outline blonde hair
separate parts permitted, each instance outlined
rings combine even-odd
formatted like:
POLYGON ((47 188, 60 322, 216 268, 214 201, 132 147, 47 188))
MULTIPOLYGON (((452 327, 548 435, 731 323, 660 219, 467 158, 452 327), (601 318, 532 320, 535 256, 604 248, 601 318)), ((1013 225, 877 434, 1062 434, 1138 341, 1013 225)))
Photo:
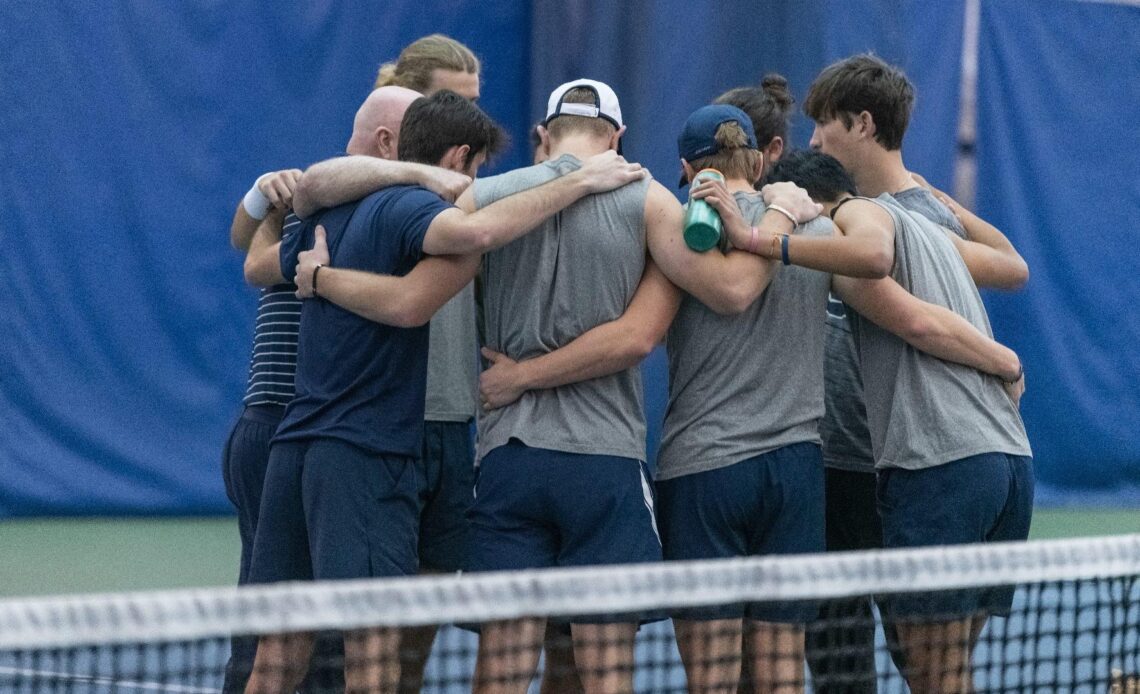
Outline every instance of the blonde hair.
MULTIPOLYGON (((615 125, 603 118, 573 115, 559 115, 549 121, 546 126, 551 138, 557 139, 570 132, 585 132, 597 137, 611 137, 616 131, 615 125)), ((577 87, 566 92, 562 99, 562 103, 585 104, 594 104, 597 97, 596 93, 589 88, 577 87)))
POLYGON ((711 168, 720 171, 727 178, 734 178, 746 180, 750 183, 754 182, 757 176, 762 156, 760 151, 749 146, 747 136, 741 126, 734 121, 728 121, 718 126, 715 136, 719 152, 687 163, 696 170, 711 168))
POLYGON ((447 36, 440 34, 433 34, 416 40, 403 49, 397 61, 383 64, 379 70, 374 88, 386 86, 400 86, 424 93, 430 89, 434 70, 438 69, 454 72, 465 72, 471 74, 479 74, 481 67, 480 61, 470 49, 463 44, 447 36))

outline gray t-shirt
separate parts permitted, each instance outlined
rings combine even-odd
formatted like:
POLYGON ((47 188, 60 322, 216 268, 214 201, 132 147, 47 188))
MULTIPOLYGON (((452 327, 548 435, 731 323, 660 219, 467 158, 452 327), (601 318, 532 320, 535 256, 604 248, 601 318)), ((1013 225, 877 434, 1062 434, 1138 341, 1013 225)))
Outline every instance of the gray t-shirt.
MULTIPOLYGON (((487 346, 519 361, 554 351, 598 325, 617 319, 627 308, 642 278, 646 256, 644 210, 649 181, 644 179, 610 192, 583 198, 517 240, 484 256, 482 281, 485 339, 487 346)), ((611 455, 645 460, 646 429, 640 369, 635 366, 615 374, 555 388, 526 392, 516 403, 478 415, 477 458, 515 438, 529 446, 583 454, 611 455)), ((474 182, 474 199, 478 208, 578 169, 581 163, 573 156, 565 155, 555 160, 474 182)))
POLYGON ((478 372, 477 356, 478 342, 476 324, 473 283, 468 285, 445 304, 430 321, 425 420, 439 422, 468 422, 475 416, 478 372))
MULTIPOLYGON (((855 471, 874 472, 874 461, 863 396, 863 384, 859 368, 859 359, 850 318, 854 312, 832 295, 828 300, 827 335, 825 354, 825 414, 820 424, 824 460, 826 466, 855 471)), ((967 238, 964 228, 951 211, 923 187, 913 187, 894 194, 895 201, 904 207, 950 230, 963 238, 967 238)))
MULTIPOLYGON (((861 364, 868 421, 877 468, 925 469, 982 453, 994 452, 1028 456, 1032 453, 1019 412, 1004 391, 1000 380, 962 365, 946 362, 921 352, 864 318, 853 320, 861 364)), ((948 308, 966 319, 986 335, 993 336, 984 305, 961 256, 941 228, 920 215, 910 213, 886 193, 874 200, 891 214, 895 227, 895 262, 890 276, 917 298, 948 308)))
MULTIPOLYGON (((778 448, 798 442, 819 442, 818 423, 824 412, 823 360, 825 327, 823 317, 831 275, 797 266, 777 265, 770 284, 757 300, 740 315, 719 315, 686 293, 667 337, 670 378, 669 397, 658 460, 657 479, 663 480, 725 467, 778 448)), ((760 195, 739 192, 734 195, 746 219, 756 224, 766 209, 760 195)), ((835 231, 830 221, 822 217, 799 228, 798 234, 830 237, 835 231)))

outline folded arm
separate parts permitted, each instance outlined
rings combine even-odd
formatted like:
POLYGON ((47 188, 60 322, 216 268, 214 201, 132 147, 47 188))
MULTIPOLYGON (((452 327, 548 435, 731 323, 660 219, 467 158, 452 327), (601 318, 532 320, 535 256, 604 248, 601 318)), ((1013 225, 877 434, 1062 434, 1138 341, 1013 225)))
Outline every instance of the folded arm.
POLYGON ((891 278, 872 280, 834 276, 833 286, 840 298, 862 316, 901 338, 912 346, 942 360, 961 364, 998 377, 1005 381, 1017 380, 1022 365, 1016 353, 988 337, 962 317, 944 307, 923 301, 912 295, 891 278))
POLYGON ((485 348, 482 355, 492 364, 480 376, 480 393, 485 408, 491 409, 512 403, 528 390, 552 388, 617 373, 640 363, 664 337, 680 303, 680 292, 650 259, 630 304, 619 318, 592 328, 564 346, 541 356, 517 362, 504 355, 485 348))
POLYGON ((300 170, 288 169, 279 171, 266 173, 259 177, 252 188, 238 205, 231 224, 230 237, 231 244, 236 250, 247 251, 257 230, 266 217, 274 211, 284 212, 290 209, 296 186, 301 174, 300 170), (250 213, 251 205, 257 216, 250 213))
POLYGON ((268 214, 266 218, 259 223, 248 247, 243 269, 246 282, 254 287, 268 287, 284 281, 280 266, 279 251, 285 212, 274 210, 268 214))
POLYGON ((923 177, 912 173, 914 180, 928 190, 958 218, 966 232, 967 240, 953 233, 949 235, 966 264, 977 286, 1009 290, 1015 290, 1024 286, 1028 280, 1029 272, 1027 264, 1004 234, 993 225, 976 215, 945 193, 928 183, 923 177))
POLYGON ((436 215, 425 235, 423 248, 425 253, 437 255, 481 253, 504 245, 525 234, 547 218, 585 196, 617 188, 649 175, 640 165, 629 163, 611 150, 586 160, 581 168, 544 184, 503 198, 473 212, 470 192, 461 197, 457 207, 436 215))
MULTIPOLYGON (((742 312, 756 300, 768 286, 774 271, 774 263, 759 256, 733 249, 726 254, 715 248, 705 253, 696 252, 687 247, 683 239, 683 209, 674 196, 655 181, 650 186, 645 209, 645 221, 648 245, 652 258, 670 280, 714 311, 721 314, 734 314, 742 312)), ((791 223, 778 215, 765 215, 761 225, 773 224, 776 229, 791 230, 791 223)), ((710 204, 723 204, 725 210, 737 207, 729 194, 723 194, 714 200, 709 200, 710 204)))
POLYGON ((333 158, 310 166, 299 179, 293 203, 294 210, 299 217, 306 218, 318 211, 361 199, 376 191, 394 185, 421 185, 435 192, 448 201, 453 201, 471 184, 471 179, 464 174, 433 166, 410 162, 388 160, 375 157, 358 155, 333 158))

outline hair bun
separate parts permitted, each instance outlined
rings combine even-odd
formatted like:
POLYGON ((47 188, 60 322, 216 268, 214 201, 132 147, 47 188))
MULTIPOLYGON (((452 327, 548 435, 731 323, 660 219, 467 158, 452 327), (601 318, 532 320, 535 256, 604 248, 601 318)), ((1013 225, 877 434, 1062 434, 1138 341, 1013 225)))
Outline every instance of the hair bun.
POLYGON ((769 73, 764 75, 761 81, 761 87, 770 98, 782 107, 782 109, 786 109, 794 103, 794 99, 791 94, 788 87, 788 82, 785 77, 777 73, 769 73))

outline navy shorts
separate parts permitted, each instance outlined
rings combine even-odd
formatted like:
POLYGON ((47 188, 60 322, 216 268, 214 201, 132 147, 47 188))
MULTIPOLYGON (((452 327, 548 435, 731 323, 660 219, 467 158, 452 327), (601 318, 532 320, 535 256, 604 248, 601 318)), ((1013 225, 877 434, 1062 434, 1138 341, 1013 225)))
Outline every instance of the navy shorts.
MULTIPOLYGON (((654 515, 652 490, 644 463, 633 458, 580 454, 529 447, 513 439, 507 444, 494 449, 482 459, 477 477, 476 494, 470 515, 471 543, 467 566, 473 571, 485 571, 656 562, 661 560, 661 548, 654 515)), ((571 620, 587 622, 627 621, 630 616, 605 615, 571 620)))
MULTIPOLYGON (((694 560, 748 556, 816 553, 825 550, 824 513, 824 469, 820 446, 813 443, 795 443, 725 467, 657 482, 664 556, 666 560, 694 560)), ((702 607, 677 611, 673 617, 689 620, 734 619, 744 617, 759 621, 786 623, 805 623, 817 617, 818 605, 813 602, 756 603, 702 607)))
POLYGON ((475 478, 473 450, 469 423, 463 422, 438 422, 426 421, 425 426, 422 463, 424 486, 422 493, 422 513, 420 522, 419 555, 421 569, 438 572, 455 572, 464 569, 469 538, 467 514, 472 503, 475 478))
POLYGON ((249 578, 252 583, 298 580, 329 580, 410 575, 417 572, 420 478, 418 460, 412 457, 371 454, 355 446, 335 439, 276 442, 271 448, 249 578))
MULTIPOLYGON (((241 550, 238 582, 240 586, 249 583, 250 568, 272 438, 284 413, 284 405, 264 404, 245 407, 234 426, 224 447, 222 472, 226 492, 237 513, 241 550)), ((300 693, 343 690, 343 668, 338 666, 343 660, 343 639, 336 637, 326 636, 318 639, 309 672, 299 688, 300 693), (333 666, 321 666, 323 662, 337 664, 333 666)), ((231 641, 231 655, 226 665, 222 689, 223 694, 239 694, 244 691, 252 671, 258 640, 257 635, 235 635, 231 641)))
MULTIPOLYGON (((877 501, 882 521, 884 547, 895 548, 1026 540, 1030 528, 1034 491, 1034 476, 1031 458, 1000 453, 987 453, 920 470, 890 468, 878 470, 877 501)), ((881 601, 894 620, 962 617, 981 612, 996 615, 1009 615, 1014 589, 1011 585, 988 588, 894 595, 881 601)))

